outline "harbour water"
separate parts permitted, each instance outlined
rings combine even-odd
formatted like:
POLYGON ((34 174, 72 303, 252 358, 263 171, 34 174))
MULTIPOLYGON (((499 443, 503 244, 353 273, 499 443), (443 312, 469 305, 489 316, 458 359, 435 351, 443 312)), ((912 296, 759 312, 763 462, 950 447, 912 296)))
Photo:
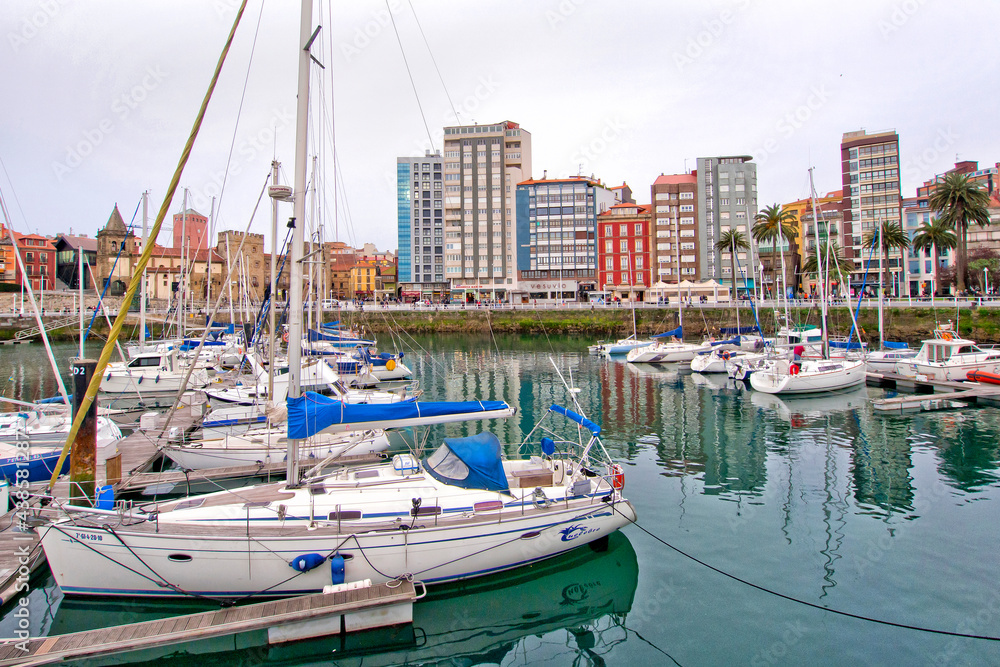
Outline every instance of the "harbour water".
MULTIPOLYGON (((675 367, 638 367, 587 355, 585 340, 541 336, 490 338, 438 336, 410 340, 404 349, 427 400, 503 399, 519 408, 513 420, 491 424, 503 442, 516 443, 550 404, 571 402, 555 368, 576 388, 578 405, 601 426, 610 454, 625 465, 626 494, 638 510, 640 525, 629 527, 600 554, 585 548, 532 568, 437 589, 415 606, 413 627, 268 649, 248 648, 247 638, 196 647, 220 665, 283 664, 627 665, 812 664, 1000 664, 1000 640, 958 638, 926 630, 1000 638, 1000 529, 1000 411, 987 408, 886 417, 874 414, 870 400, 885 395, 879 388, 790 400, 757 394, 717 378, 696 376, 675 367), (923 629, 911 629, 840 615, 831 610, 923 629)), ((209 609, 200 603, 162 605, 65 599, 47 575, 33 578, 29 610, 33 637, 209 609)), ((5 396, 30 400, 56 393, 41 347, 36 345, 0 349, 0 382, 5 396)), ((175 646, 154 654, 135 655, 134 663, 203 665, 205 658, 175 646)), ((7 607, 0 622, 0 636, 11 637, 18 621, 7 607)), ((477 425, 444 426, 432 436, 466 434, 477 425)), ((58 356, 75 356, 75 345, 60 345, 58 356)))

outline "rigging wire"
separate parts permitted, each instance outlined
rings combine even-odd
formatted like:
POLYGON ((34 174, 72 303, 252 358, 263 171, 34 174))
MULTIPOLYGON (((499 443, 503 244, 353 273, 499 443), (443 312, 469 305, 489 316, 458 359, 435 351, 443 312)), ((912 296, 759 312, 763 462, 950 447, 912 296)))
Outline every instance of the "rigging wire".
POLYGON ((227 157, 226 168, 223 174, 223 178, 219 193, 219 211, 217 215, 221 218, 221 212, 228 175, 237 136, 238 129, 246 96, 250 74, 262 17, 264 2, 261 2, 261 6, 255 30, 251 48, 239 105, 236 116, 230 148, 227 157))
POLYGON ((977 639, 991 641, 1000 641, 1000 636, 978 635, 924 627, 908 624, 879 619, 820 605, 769 589, 718 568, 689 554, 674 546, 647 529, 612 505, 612 509, 642 532, 678 554, 700 565, 737 582, 771 595, 802 605, 822 611, 867 622, 899 628, 934 634, 970 639, 977 639))
POLYGON ((430 147, 433 148, 434 142, 426 120, 426 116, 422 107, 412 74, 400 37, 391 8, 388 0, 386 0, 386 6, 397 40, 414 94, 428 138, 430 147))
POLYGON ((461 123, 458 113, 444 80, 436 60, 428 42, 414 8, 412 4, 411 0, 407 0, 417 26, 428 52, 452 110, 456 123, 461 123))

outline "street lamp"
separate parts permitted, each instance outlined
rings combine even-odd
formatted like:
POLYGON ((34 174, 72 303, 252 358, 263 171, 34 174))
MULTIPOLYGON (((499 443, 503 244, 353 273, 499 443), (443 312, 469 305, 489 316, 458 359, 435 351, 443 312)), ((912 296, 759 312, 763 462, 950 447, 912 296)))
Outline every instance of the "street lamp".
POLYGON ((990 295, 989 294, 988 270, 988 267, 983 266, 984 278, 984 291, 986 296, 990 295))

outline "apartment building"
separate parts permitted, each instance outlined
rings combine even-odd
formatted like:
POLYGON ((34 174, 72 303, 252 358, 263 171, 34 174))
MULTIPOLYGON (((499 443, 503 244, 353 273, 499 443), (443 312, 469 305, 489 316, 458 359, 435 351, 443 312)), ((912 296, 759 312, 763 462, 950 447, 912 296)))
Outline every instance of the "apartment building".
POLYGON ((444 254, 444 199, 443 160, 440 151, 427 151, 423 157, 397 157, 397 208, 399 281, 421 285, 432 291, 440 291, 445 279, 444 254))
POLYGON ((595 243, 599 216, 617 203, 621 194, 632 195, 627 185, 609 188, 596 179, 577 176, 551 180, 544 175, 542 179, 524 181, 517 184, 515 238, 520 241, 516 253, 520 292, 530 299, 586 300, 589 293, 599 289, 600 282, 596 276, 597 258, 595 243))
POLYGON ((515 198, 516 184, 529 179, 531 172, 531 135, 511 120, 493 124, 445 127, 444 134, 445 279, 450 283, 452 298, 470 301, 489 298, 508 299, 517 281, 515 251, 518 246, 515 230, 515 198))
POLYGON ((679 283, 685 280, 697 281, 701 273, 699 246, 699 236, 698 175, 695 173, 660 175, 651 186, 651 233, 656 242, 651 260, 655 266, 654 282, 679 283))
POLYGON ((602 290, 607 298, 618 298, 624 301, 645 301, 649 290, 655 282, 652 214, 651 206, 631 203, 620 203, 597 215, 598 280, 602 290))
MULTIPOLYGON (((865 253, 862 247, 864 233, 876 230, 881 221, 902 224, 899 160, 899 136, 893 129, 869 134, 864 130, 843 133, 841 149, 843 199, 843 235, 845 256, 853 261, 855 266, 855 282, 864 268, 865 253)), ((889 268, 898 271, 902 268, 902 254, 894 250, 889 257, 889 268)))
MULTIPOLYGON (((695 272, 687 275, 690 280, 692 276, 730 283, 733 273, 728 252, 720 252, 714 248, 722 232, 734 228, 748 235, 757 211, 757 182, 756 165, 748 155, 697 158, 697 209, 701 219, 697 226, 697 233, 695 237, 697 264, 695 272)), ((682 274, 685 268, 682 264, 682 274)))

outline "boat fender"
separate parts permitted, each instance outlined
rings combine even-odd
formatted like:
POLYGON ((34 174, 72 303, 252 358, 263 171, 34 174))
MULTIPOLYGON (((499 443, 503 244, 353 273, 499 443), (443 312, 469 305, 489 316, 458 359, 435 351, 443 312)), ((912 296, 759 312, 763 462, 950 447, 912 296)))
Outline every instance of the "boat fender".
POLYGON ((106 378, 106 380, 110 380, 112 378, 112 374, 113 373, 109 372, 106 378))
POLYGON ((543 454, 550 457, 554 454, 555 448, 554 442, 551 438, 547 437, 543 437, 540 442, 543 454))
POLYGON ((345 560, 343 556, 335 555, 330 558, 331 574, 331 585, 342 584, 345 582, 345 560))
POLYGON ((392 371, 396 368, 396 364, 395 360, 389 358, 386 362, 386 367, 387 371, 392 371))
POLYGON ((327 558, 319 553, 309 553, 297 556, 293 560, 289 562, 290 567, 299 572, 307 572, 322 564, 327 558))
POLYGON ((155 379, 154 383, 158 383, 160 380, 160 375, 158 374, 155 379))
POLYGON ((789 374, 795 376, 793 375, 798 375, 800 370, 799 366, 796 364, 791 364, 789 367, 789 374))
POLYGON ((138 379, 137 384, 141 384, 143 379, 144 379, 144 376, 140 376, 138 379))

